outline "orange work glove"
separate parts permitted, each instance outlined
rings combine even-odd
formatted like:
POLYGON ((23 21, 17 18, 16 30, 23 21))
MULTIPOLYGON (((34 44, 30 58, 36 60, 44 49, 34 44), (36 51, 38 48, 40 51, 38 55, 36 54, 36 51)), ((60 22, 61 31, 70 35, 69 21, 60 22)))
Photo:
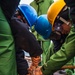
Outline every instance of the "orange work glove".
POLYGON ((28 69, 28 73, 30 74, 27 75, 31 74, 29 75, 35 75, 35 71, 38 66, 38 64, 39 64, 41 60, 40 56, 36 56, 38 57, 31 57, 32 63, 28 69))
POLYGON ((41 57, 39 56, 35 56, 37 57, 31 57, 32 61, 32 66, 33 66, 37 67, 41 60, 41 57))
POLYGON ((38 66, 35 70, 35 75, 43 75, 41 70, 41 66, 38 66))
POLYGON ((43 75, 41 71, 41 67, 39 65, 36 69, 33 65, 33 67, 28 69, 28 73, 30 73, 26 75, 43 75))

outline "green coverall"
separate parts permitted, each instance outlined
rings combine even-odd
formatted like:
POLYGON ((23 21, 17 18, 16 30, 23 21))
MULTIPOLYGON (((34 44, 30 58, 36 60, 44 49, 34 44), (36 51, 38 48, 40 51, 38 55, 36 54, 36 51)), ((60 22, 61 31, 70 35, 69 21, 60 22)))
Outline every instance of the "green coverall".
POLYGON ((1 6, 0 9, 0 75, 17 75, 16 67, 16 63, 15 52, 14 42, 11 32, 9 25, 1 9, 1 6))
MULTIPOLYGON (((54 1, 52 0, 39 0, 37 1, 35 0, 29 4, 33 7, 35 7, 33 8, 37 11, 38 15, 38 16, 44 14, 46 14, 49 7, 54 1)), ((46 55, 47 50, 48 51, 50 44, 50 40, 49 39, 47 40, 43 39, 43 37, 37 33, 34 29, 34 28, 33 26, 32 32, 40 43, 43 50, 42 59, 41 65, 45 63, 46 55)))
MULTIPOLYGON (((45 59, 46 63, 49 59, 50 61, 51 54, 52 56, 55 52, 54 51, 54 45, 52 41, 49 47, 49 49, 46 54, 46 61, 45 59)), ((67 75, 73 75, 74 72, 73 71, 75 70, 71 69, 65 69, 67 75)), ((65 63, 66 66, 73 65, 74 65, 74 59, 71 59, 66 65, 65 63)), ((53 74, 52 73, 52 75, 53 75, 53 74)))
POLYGON ((50 57, 48 61, 46 61, 48 62, 44 64, 41 69, 44 75, 53 75, 51 74, 58 70, 69 61, 75 56, 75 28, 73 27, 72 27, 70 32, 66 39, 64 44, 62 46, 59 51, 58 51, 50 57))

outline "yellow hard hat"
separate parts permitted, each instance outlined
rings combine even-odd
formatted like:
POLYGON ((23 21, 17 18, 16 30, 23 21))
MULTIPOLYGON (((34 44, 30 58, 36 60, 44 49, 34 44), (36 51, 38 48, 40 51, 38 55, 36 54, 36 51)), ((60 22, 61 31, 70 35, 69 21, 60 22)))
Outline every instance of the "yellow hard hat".
POLYGON ((60 12, 62 9, 66 4, 64 1, 65 0, 58 0, 56 1, 50 6, 48 10, 47 15, 49 21, 52 25, 52 27, 57 16, 60 12))

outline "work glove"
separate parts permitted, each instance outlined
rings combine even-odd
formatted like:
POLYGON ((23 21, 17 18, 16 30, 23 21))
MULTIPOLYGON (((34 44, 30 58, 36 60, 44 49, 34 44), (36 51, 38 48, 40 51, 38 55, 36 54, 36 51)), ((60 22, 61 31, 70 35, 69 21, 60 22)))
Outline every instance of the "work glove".
POLYGON ((29 74, 26 75, 43 75, 41 70, 41 66, 36 67, 38 68, 33 67, 31 70, 29 67, 28 72, 29 74))
POLYGON ((40 63, 41 59, 40 56, 35 56, 37 57, 31 57, 32 63, 28 69, 28 73, 30 74, 27 75, 35 75, 36 69, 37 68, 39 63, 40 63))
POLYGON ((41 60, 41 57, 39 56, 35 56, 37 57, 31 57, 32 62, 31 66, 33 66, 37 67, 41 60))

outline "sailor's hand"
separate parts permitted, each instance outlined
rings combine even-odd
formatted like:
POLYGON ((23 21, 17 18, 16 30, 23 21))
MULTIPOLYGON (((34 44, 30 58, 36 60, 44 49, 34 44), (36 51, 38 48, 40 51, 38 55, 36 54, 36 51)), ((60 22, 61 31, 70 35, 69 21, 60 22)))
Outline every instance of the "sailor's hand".
POLYGON ((41 66, 38 66, 35 70, 35 75, 43 75, 42 71, 41 70, 41 66))
POLYGON ((32 61, 32 66, 36 66, 37 67, 41 60, 41 57, 39 56, 35 56, 37 57, 31 57, 32 61))
POLYGON ((28 73, 31 75, 35 75, 36 69, 36 67, 34 66, 30 66, 30 68, 28 68, 28 73))
POLYGON ((37 68, 33 66, 29 68, 28 71, 29 74, 27 75, 43 75, 41 69, 41 67, 39 65, 37 68))

